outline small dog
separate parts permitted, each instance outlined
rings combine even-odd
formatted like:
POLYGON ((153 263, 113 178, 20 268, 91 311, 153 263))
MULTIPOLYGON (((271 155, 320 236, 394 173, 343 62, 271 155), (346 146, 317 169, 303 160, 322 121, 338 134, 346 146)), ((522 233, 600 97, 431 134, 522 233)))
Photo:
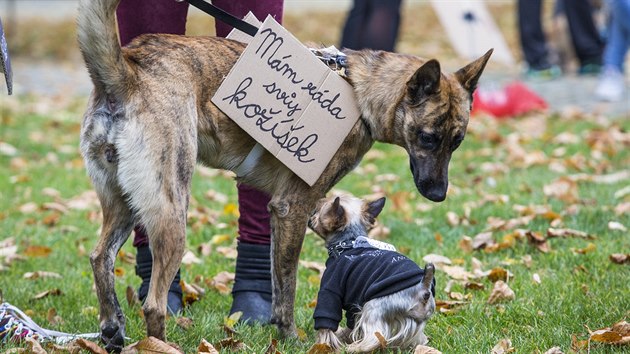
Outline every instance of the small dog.
POLYGON ((381 348, 384 340, 389 348, 407 348, 426 343, 427 339, 423 332, 426 323, 435 310, 435 285, 433 264, 427 264, 424 270, 406 257, 396 252, 393 246, 379 241, 368 239, 368 232, 373 226, 385 203, 385 197, 369 203, 351 196, 321 199, 314 213, 309 220, 309 227, 325 241, 329 256, 323 276, 314 315, 315 327, 318 331, 317 342, 325 344, 336 350, 341 349, 341 342, 352 342, 346 349, 350 352, 368 352, 381 348), (342 308, 346 311, 348 329, 337 330, 342 316, 342 308), (377 338, 379 332, 382 338, 377 338))
MULTIPOLYGON (((100 239, 90 257, 99 304, 101 339, 110 351, 122 350, 126 323, 114 290, 114 264, 117 253, 129 236, 134 225, 141 222, 146 228, 153 257, 152 275, 148 295, 143 306, 148 335, 164 340, 167 293, 184 253, 187 213, 192 177, 196 163, 233 171, 243 162, 257 142, 213 104, 210 100, 244 49, 246 44, 222 38, 148 34, 139 37, 122 49, 117 38, 115 11, 120 0, 80 0, 77 20, 79 46, 94 86, 82 124, 80 145, 87 171, 98 195, 103 212, 103 224, 100 239)), ((492 51, 451 74, 441 72, 439 62, 409 55, 367 50, 355 51, 345 50, 348 80, 353 87, 361 115, 317 181, 310 187, 271 154, 265 151, 249 172, 236 179, 269 194, 272 235, 272 320, 282 336, 297 336, 294 317, 297 265, 309 215, 320 198, 357 165, 375 141, 399 145, 408 152, 413 178, 419 193, 436 203, 445 199, 448 185, 448 167, 451 155, 464 139, 468 122, 473 92, 492 51)))

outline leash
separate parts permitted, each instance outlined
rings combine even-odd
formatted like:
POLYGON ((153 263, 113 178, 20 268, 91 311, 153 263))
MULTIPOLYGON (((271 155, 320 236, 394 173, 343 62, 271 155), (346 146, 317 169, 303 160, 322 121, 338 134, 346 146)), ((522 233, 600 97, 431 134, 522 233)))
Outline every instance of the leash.
POLYGON ((213 17, 245 33, 253 37, 258 32, 258 28, 246 22, 223 10, 219 8, 214 5, 203 0, 176 0, 180 2, 184 1, 213 17))

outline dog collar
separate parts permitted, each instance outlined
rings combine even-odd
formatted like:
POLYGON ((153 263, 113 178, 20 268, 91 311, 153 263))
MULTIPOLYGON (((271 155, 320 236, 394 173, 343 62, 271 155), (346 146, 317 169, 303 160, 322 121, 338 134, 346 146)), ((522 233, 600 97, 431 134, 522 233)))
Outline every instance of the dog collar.
POLYGON ((337 258, 338 257, 346 250, 354 248, 355 240, 347 240, 343 241, 340 241, 333 244, 327 247, 329 257, 337 258))
POLYGON ((332 70, 338 74, 343 77, 347 77, 347 58, 345 54, 339 50, 335 46, 331 46, 326 48, 309 48, 312 53, 326 65, 332 70))

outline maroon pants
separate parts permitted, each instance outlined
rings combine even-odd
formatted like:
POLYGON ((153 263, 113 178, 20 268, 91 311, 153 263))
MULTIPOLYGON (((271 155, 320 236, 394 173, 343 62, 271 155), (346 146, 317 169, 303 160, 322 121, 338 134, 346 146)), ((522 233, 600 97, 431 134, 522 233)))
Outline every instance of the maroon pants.
MULTIPOLYGON (((117 14, 121 43, 124 46, 137 36, 146 33, 159 33, 184 34, 189 3, 172 0, 122 0, 117 9, 117 14)), ((265 193, 243 184, 238 184, 238 199, 240 216, 238 222, 239 242, 263 244, 270 244, 270 218, 267 208, 270 197, 265 193)), ((267 15, 271 15, 280 23, 282 22, 283 0, 213 0, 213 4, 239 18, 243 17, 251 10, 261 21, 265 19, 267 15)), ((142 226, 138 224, 135 229, 134 247, 148 245, 148 238, 142 226)), ((217 36, 225 37, 231 31, 232 27, 216 20, 216 32, 217 36)))

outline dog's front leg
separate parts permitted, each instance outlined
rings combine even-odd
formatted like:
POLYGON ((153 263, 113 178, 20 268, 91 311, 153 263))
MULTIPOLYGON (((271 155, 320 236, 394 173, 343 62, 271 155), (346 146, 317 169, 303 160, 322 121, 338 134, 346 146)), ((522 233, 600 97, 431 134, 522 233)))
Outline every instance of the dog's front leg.
POLYGON ((274 198, 269 205, 271 214, 272 238, 271 256, 272 264, 272 317, 271 322, 277 326, 281 336, 286 337, 293 337, 297 335, 294 319, 294 303, 295 299, 297 270, 299 256, 305 233, 308 214, 314 204, 304 200, 291 200, 286 197, 274 198))
POLYGON ((121 247, 128 238, 133 226, 132 214, 121 195, 113 193, 100 200, 103 207, 103 224, 100 238, 96 247, 89 257, 93 269, 96 291, 100 307, 100 323, 101 339, 105 345, 106 350, 110 352, 120 352, 124 344, 125 332, 125 319, 116 296, 115 289, 114 265, 116 257, 121 247))

